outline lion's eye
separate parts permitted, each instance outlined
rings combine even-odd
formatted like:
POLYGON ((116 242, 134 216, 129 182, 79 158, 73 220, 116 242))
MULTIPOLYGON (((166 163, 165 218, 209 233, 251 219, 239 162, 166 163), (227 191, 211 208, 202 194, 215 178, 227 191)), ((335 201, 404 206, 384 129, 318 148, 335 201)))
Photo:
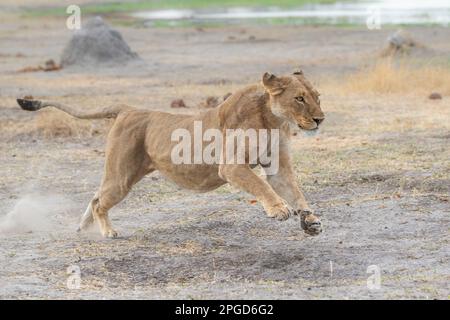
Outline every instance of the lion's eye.
POLYGON ((301 103, 305 102, 304 97, 300 96, 295 98, 296 101, 301 103))

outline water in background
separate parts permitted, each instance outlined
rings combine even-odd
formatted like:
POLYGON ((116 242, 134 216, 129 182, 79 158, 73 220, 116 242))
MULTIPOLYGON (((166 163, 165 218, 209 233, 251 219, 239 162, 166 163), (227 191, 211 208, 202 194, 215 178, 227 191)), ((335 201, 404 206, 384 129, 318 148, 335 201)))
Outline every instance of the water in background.
POLYGON ((276 7, 264 7, 248 8, 238 7, 219 9, 195 9, 146 11, 133 13, 133 16, 151 21, 163 20, 168 21, 179 21, 202 22, 214 21, 229 22, 251 19, 288 19, 298 23, 340 24, 344 23, 355 24, 366 24, 369 19, 377 19, 382 24, 435 24, 448 26, 450 21, 450 0, 365 0, 354 2, 350 1, 331 4, 323 4, 305 5, 298 8, 284 9, 276 7))

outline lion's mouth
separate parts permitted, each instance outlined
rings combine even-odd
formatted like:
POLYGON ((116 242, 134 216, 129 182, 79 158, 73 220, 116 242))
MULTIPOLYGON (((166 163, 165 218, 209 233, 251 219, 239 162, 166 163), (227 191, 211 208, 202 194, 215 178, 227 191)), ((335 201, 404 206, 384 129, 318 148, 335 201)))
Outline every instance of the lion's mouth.
POLYGON ((306 125, 297 122, 297 124, 298 128, 299 128, 306 131, 314 131, 319 129, 319 125, 323 122, 324 118, 313 118, 312 121, 308 121, 305 123, 306 125))
POLYGON ((306 128, 301 125, 301 124, 298 124, 298 128, 302 130, 309 131, 315 131, 319 129, 319 127, 317 124, 315 127, 311 128, 306 128))

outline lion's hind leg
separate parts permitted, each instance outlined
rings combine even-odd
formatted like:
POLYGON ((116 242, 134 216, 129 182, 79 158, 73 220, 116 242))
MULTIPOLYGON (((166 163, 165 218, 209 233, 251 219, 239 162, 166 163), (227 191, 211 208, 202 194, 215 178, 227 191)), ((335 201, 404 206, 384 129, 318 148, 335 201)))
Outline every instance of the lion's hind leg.
POLYGON ((119 118, 111 129, 109 134, 107 146, 104 173, 100 187, 82 217, 80 225, 80 229, 84 229, 94 221, 97 223, 103 236, 111 238, 117 237, 117 232, 113 229, 108 216, 108 211, 126 197, 133 185, 139 181, 147 174, 154 170, 150 158, 146 152, 144 143, 145 135, 144 127, 131 130, 124 130, 127 126, 126 122, 119 118))
POLYGON ((94 221, 92 206, 92 204, 93 200, 97 197, 97 193, 91 201, 90 201, 86 210, 82 216, 81 219, 79 226, 77 230, 78 232, 84 230, 86 230, 94 221))
MULTIPOLYGON (((132 186, 139 181, 147 174, 154 170, 148 167, 150 163, 148 158, 145 159, 138 165, 133 166, 130 158, 126 156, 122 156, 114 159, 115 162, 119 161, 119 165, 113 167, 123 169, 122 165, 127 165, 126 170, 106 170, 101 186, 98 193, 98 197, 95 197, 91 203, 93 219, 98 223, 101 232, 104 237, 113 238, 117 237, 117 232, 112 228, 111 223, 108 217, 108 211, 114 206, 123 200, 127 195, 131 189, 132 186)), ((107 168, 108 166, 108 158, 107 160, 107 168)))

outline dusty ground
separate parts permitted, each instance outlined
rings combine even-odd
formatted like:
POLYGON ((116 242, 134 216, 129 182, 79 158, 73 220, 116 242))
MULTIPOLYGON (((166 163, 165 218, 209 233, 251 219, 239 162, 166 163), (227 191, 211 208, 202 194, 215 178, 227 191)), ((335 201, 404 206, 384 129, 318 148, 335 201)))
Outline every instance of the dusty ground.
MULTIPOLYGON (((20 68, 41 64, 50 57, 57 60, 70 35, 62 18, 19 19, 12 13, 3 15, 0 27, 0 214, 5 217, 23 197, 38 195, 36 204, 45 203, 47 226, 30 233, 12 232, 0 234, 0 298, 100 298, 184 298, 347 299, 389 298, 448 299, 450 292, 449 248, 450 120, 450 92, 444 91, 442 101, 427 100, 428 89, 413 87, 394 93, 351 91, 345 85, 346 76, 375 61, 386 37, 393 29, 370 31, 360 28, 261 26, 173 29, 118 28, 131 47, 146 61, 147 67, 102 71, 63 70, 56 72, 16 73, 20 68), (300 64, 322 92, 322 105, 327 118, 318 137, 297 137, 293 149, 298 177, 312 206, 322 217, 325 229, 319 237, 304 236, 296 217, 282 223, 267 218, 259 205, 252 205, 250 196, 227 187, 205 194, 195 194, 178 188, 157 174, 145 178, 110 215, 121 236, 118 240, 104 240, 95 231, 79 235, 75 231, 79 217, 98 186, 102 171, 104 138, 109 123, 74 121, 53 109, 37 114, 20 111, 13 99, 26 94, 91 108, 122 102, 150 109, 178 112, 201 112, 196 106, 209 95, 221 96, 245 84, 257 81, 263 72, 283 73, 300 64), (375 264, 381 272, 381 288, 372 290, 367 287, 367 268, 375 264), (69 289, 67 269, 72 265, 81 269, 81 289, 69 289), (181 97, 191 107, 182 111, 169 109, 170 101, 181 97)), ((450 29, 414 27, 411 31, 431 51, 413 58, 414 63, 439 64, 450 58, 450 29)), ((27 214, 41 211, 34 206, 27 214)))

